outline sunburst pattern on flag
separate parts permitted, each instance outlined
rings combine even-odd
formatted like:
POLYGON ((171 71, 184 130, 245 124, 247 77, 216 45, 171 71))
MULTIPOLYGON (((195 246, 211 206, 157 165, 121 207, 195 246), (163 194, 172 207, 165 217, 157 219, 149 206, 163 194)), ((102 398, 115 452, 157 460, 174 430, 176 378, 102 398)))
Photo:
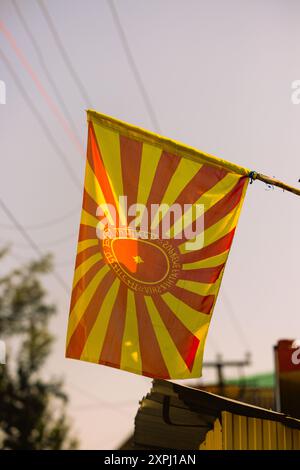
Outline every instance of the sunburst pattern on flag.
MULTIPOLYGON (((200 377, 205 339, 248 182, 248 177, 207 162, 206 155, 189 158, 170 141, 93 112, 89 112, 89 131, 83 204, 72 293, 67 340, 67 357, 103 364, 147 376, 169 379, 200 377), (144 204, 149 211, 153 204, 177 204, 183 208, 185 204, 204 204, 204 214, 198 216, 204 218, 204 245, 195 251, 187 249, 187 238, 178 237, 182 221, 180 216, 174 216, 168 239, 161 237, 144 239, 135 237, 127 228, 121 228, 124 216, 118 201, 120 195, 127 195, 128 207, 135 203, 144 204), (116 208, 117 219, 115 236, 100 240, 95 231, 100 218, 96 216, 97 208, 102 203, 110 204, 116 208)), ((151 229, 163 227, 164 215, 151 221, 151 229)))

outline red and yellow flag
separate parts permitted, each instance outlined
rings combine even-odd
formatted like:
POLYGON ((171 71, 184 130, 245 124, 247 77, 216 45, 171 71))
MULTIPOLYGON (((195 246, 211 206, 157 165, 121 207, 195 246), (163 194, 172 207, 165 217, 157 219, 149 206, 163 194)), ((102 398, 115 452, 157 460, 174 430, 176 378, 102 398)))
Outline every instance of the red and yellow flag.
POLYGON ((200 377, 205 340, 248 182, 248 170, 144 130, 92 111, 88 111, 89 130, 86 168, 82 211, 68 327, 66 357, 102 364, 147 376, 168 379, 181 379, 200 377))

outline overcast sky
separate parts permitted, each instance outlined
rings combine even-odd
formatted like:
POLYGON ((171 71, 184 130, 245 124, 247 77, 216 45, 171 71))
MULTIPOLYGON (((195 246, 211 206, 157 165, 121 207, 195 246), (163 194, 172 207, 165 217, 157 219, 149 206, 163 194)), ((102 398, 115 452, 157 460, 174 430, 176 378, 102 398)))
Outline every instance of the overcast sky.
MULTIPOLYGON (((300 106, 291 103, 291 83, 300 77, 299 45, 300 41, 300 4, 295 0, 119 0, 114 2, 136 65, 157 118, 162 134, 251 169, 273 176, 300 187, 300 106)), ((6 83, 6 105, 0 104, 0 195, 19 222, 28 228, 28 233, 44 252, 54 252, 57 271, 71 289, 82 193, 77 184, 83 181, 84 158, 76 139, 86 146, 86 122, 85 109, 89 107, 151 130, 156 130, 129 62, 106 0, 44 0, 48 12, 71 63, 88 96, 78 86, 36 0, 0 0, 0 11, 6 34, 0 34, 0 46, 10 65, 0 56, 0 79, 6 83), (76 128, 70 133, 66 132, 63 123, 67 117, 53 88, 54 83, 76 128), (46 75, 43 61, 50 75, 46 75), (35 227, 45 223, 46 228, 35 227)), ((294 195, 270 188, 258 181, 249 187, 208 335, 205 359, 213 360, 219 351, 225 359, 240 359, 248 349, 252 354, 252 366, 246 370, 249 374, 273 370, 272 347, 278 339, 299 337, 299 278, 300 200, 294 195)), ((125 372, 64 358, 65 339, 70 296, 53 277, 47 277, 45 284, 49 291, 49 298, 58 304, 58 315, 51 325, 57 337, 56 347, 47 367, 47 373, 63 376, 71 399, 69 410, 83 448, 112 448, 118 445, 132 429, 138 402, 150 388, 151 380, 125 372)), ((0 244, 13 243, 12 255, 0 268, 2 274, 10 267, 36 256, 17 232, 9 228, 11 224, 4 213, 0 211, 0 244)), ((204 369, 204 377, 211 378, 204 369)))

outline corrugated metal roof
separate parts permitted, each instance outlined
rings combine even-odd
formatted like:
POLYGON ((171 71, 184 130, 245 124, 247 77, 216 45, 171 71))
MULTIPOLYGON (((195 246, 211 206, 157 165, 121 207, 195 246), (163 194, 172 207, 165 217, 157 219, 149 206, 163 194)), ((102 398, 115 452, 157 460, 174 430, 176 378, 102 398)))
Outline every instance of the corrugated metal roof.
MULTIPOLYGON (((205 442, 207 433, 215 429, 217 419, 222 425, 222 418, 225 412, 235 420, 239 421, 245 418, 244 422, 252 423, 254 418, 258 422, 278 423, 279 428, 282 424, 285 429, 291 429, 300 430, 300 420, 289 417, 283 414, 223 397, 207 392, 180 385, 169 381, 159 380, 154 380, 151 391, 142 399, 135 421, 134 442, 136 446, 147 448, 197 449, 205 442)), ((239 435, 239 439, 244 440, 243 435, 239 435)), ((273 429, 273 425, 269 424, 270 429, 273 429)))

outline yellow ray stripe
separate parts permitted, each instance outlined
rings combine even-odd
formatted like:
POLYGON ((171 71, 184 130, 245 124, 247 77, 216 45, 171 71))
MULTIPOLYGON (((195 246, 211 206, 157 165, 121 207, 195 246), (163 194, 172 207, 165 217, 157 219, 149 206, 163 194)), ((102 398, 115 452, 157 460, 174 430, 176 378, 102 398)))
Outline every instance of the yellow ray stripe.
POLYGON ((182 269, 184 270, 188 270, 199 269, 204 268, 215 267, 222 264, 227 260, 228 254, 228 249, 227 251, 218 255, 198 261, 189 263, 186 263, 182 265, 182 269))
POLYGON ((117 277, 108 291, 104 299, 101 307, 98 313, 97 318, 91 330, 81 355, 81 359, 90 361, 98 363, 99 359, 101 353, 107 330, 111 313, 113 308, 120 284, 120 281, 117 277))
POLYGON ((187 378, 190 376, 190 372, 186 365, 186 364, 176 347, 168 331, 165 326, 155 305, 151 297, 145 295, 145 300, 151 320, 159 345, 161 352, 169 373, 170 377, 183 378, 187 378))
POLYGON ((184 288, 184 289, 197 294, 205 296, 208 295, 214 295, 218 292, 219 284, 219 280, 217 280, 214 284, 210 284, 202 283, 194 281, 181 280, 179 279, 176 284, 178 286, 184 288))
POLYGON ((86 239, 88 240, 83 240, 78 242, 77 249, 77 254, 78 254, 88 248, 92 246, 94 246, 98 245, 99 242, 98 239, 86 239))
POLYGON ((202 325, 206 323, 210 320, 210 316, 197 311, 192 308, 186 304, 169 292, 167 292, 161 296, 166 303, 172 311, 180 320, 186 327, 190 331, 198 338, 200 339, 200 334, 202 325))
MULTIPOLYGON (((90 166, 88 160, 86 164, 85 183, 85 189, 86 191, 92 199, 96 202, 99 207, 100 204, 104 204, 108 201, 106 201, 101 188, 97 179, 91 167, 90 166)), ((110 224, 114 224, 113 218, 112 218, 110 212, 109 214, 108 212, 107 217, 109 220, 110 224)))
POLYGON ((73 309, 70 313, 68 329, 67 342, 68 343, 77 326, 92 298, 96 290, 104 276, 108 272, 110 268, 105 264, 99 271, 88 285, 84 291, 84 295, 81 295, 77 301, 73 309))
MULTIPOLYGON (((208 210, 223 198, 229 192, 233 189, 237 182, 240 177, 235 174, 229 173, 220 181, 208 191, 203 194, 196 202, 195 204, 204 204, 204 209, 205 213, 208 210)), ((167 231, 167 235, 174 232, 174 236, 182 230, 182 220, 178 219, 171 230, 167 231)), ((197 211, 191 209, 185 212, 186 220, 194 220, 197 211)), ((205 217, 204 220, 205 223, 205 217)))
POLYGON ((94 127, 95 133, 100 150, 107 175, 114 197, 117 208, 119 212, 121 222, 125 224, 125 215, 119 204, 119 197, 124 194, 123 190, 122 169, 120 151, 120 146, 119 133, 104 127, 94 122, 94 127))
POLYGON ((90 227, 95 227, 95 239, 97 236, 96 231, 96 227, 99 221, 100 220, 91 215, 86 211, 83 209, 82 208, 81 219, 80 223, 83 225, 92 226, 90 227))
POLYGON ((100 253, 96 253, 88 258, 88 259, 79 265, 75 271, 73 281, 73 288, 77 283, 87 272, 94 264, 102 259, 102 255, 100 253))
MULTIPOLYGON (((191 180, 197 173, 203 165, 192 162, 186 159, 182 158, 172 178, 162 199, 161 204, 165 204, 172 205, 183 190, 191 180)), ((151 225, 151 229, 154 230, 157 226, 162 218, 162 213, 156 215, 151 225)))
POLYGON ((127 305, 125 325, 124 333, 123 338, 121 360, 120 368, 142 374, 142 365, 139 341, 139 336, 137 318, 136 308, 134 295, 133 291, 128 289, 127 300, 127 305))
POLYGON ((180 161, 178 166, 174 174, 162 199, 162 203, 173 204, 182 191, 192 179, 196 175, 203 165, 199 163, 189 161, 183 158, 180 161))

